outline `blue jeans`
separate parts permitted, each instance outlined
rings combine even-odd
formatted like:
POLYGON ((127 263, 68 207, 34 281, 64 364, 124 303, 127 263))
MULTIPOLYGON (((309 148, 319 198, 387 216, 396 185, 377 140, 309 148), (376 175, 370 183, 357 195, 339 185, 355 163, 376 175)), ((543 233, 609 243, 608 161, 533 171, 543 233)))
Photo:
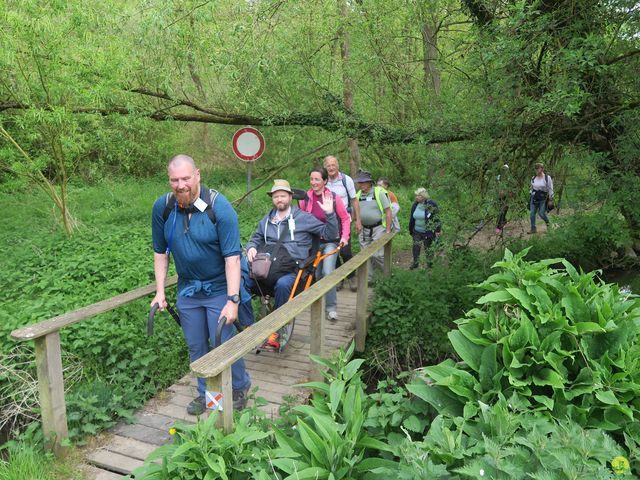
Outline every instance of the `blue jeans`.
MULTIPOLYGON (((225 294, 212 297, 203 298, 178 296, 176 304, 179 314, 185 339, 189 349, 190 361, 192 362, 207 354, 215 345, 216 328, 221 311, 227 301, 227 296, 225 294)), ((251 381, 243 359, 239 359, 232 366, 232 389, 241 390, 246 388, 250 385, 251 381)), ((239 320, 241 325, 248 326, 254 323, 253 312, 251 302, 247 301, 239 304, 239 320)), ((233 325, 227 325, 222 329, 221 342, 223 343, 235 335, 236 330, 233 325)), ((205 396, 206 382, 204 378, 198 378, 198 391, 201 396, 205 396)))
POLYGON ((290 294, 294 284, 297 272, 289 273, 279 278, 274 285, 273 292, 267 291, 262 292, 258 287, 255 280, 251 278, 248 279, 246 284, 248 289, 253 293, 260 295, 263 293, 273 295, 275 308, 277 308, 286 303, 289 299, 290 294))
POLYGON ((540 217, 547 224, 550 222, 546 214, 546 203, 547 201, 546 196, 544 199, 536 201, 534 195, 531 195, 530 202, 530 217, 531 229, 534 230, 536 229, 536 212, 538 212, 540 217))
MULTIPOLYGON (((319 272, 318 279, 322 278, 333 272, 336 268, 337 254, 333 254, 322 260, 321 271, 319 272)), ((334 287, 325 294, 325 308, 327 312, 333 311, 337 311, 337 297, 336 288, 334 287)), ((338 244, 329 242, 321 245, 321 252, 323 255, 336 249, 338 244)))

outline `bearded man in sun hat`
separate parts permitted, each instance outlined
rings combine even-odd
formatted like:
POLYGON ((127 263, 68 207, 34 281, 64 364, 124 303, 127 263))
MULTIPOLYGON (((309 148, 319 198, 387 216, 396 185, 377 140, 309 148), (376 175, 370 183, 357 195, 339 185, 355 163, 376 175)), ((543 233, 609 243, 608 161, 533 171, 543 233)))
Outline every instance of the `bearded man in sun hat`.
MULTIPOLYGON (((267 245, 273 245, 281 241, 289 254, 299 266, 310 256, 315 238, 338 238, 338 222, 333 205, 333 197, 329 191, 318 204, 325 214, 326 222, 321 221, 313 215, 292 205, 293 193, 288 181, 283 179, 276 179, 268 194, 271 198, 273 207, 259 222, 250 240, 246 243, 248 261, 251 263, 261 248, 267 245)), ((276 309, 288 301, 295 279, 297 271, 297 266, 288 273, 279 278, 275 284, 273 293, 276 309)), ((255 292, 258 286, 255 280, 250 279, 249 286, 255 292)))

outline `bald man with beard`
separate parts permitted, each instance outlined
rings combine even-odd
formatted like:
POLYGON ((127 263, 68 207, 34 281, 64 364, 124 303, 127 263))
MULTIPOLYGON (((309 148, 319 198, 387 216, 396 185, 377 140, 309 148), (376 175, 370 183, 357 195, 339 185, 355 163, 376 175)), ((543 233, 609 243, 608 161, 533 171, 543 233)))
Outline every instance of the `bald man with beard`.
MULTIPOLYGON (((215 345, 215 337, 219 318, 226 317, 226 325, 222 332, 222 343, 235 335, 234 321, 238 318, 243 326, 248 326, 254 321, 250 295, 244 286, 243 272, 248 276, 248 265, 242 255, 238 219, 235 211, 227 199, 216 191, 214 199, 211 191, 200 183, 200 172, 192 158, 186 155, 177 155, 171 159, 167 168, 169 183, 175 200, 169 214, 167 211, 171 195, 162 195, 154 204, 152 212, 152 232, 156 294, 150 305, 157 303, 161 310, 167 307, 165 284, 170 257, 172 253, 178 277, 178 291, 176 305, 179 312, 183 332, 192 362, 208 353, 215 345), (206 211, 211 207, 212 215, 206 211)), ((232 365, 233 408, 239 410, 245 408, 251 381, 242 358, 232 365)), ((187 407, 187 413, 196 416, 205 412, 205 379, 198 378, 198 395, 187 407)))

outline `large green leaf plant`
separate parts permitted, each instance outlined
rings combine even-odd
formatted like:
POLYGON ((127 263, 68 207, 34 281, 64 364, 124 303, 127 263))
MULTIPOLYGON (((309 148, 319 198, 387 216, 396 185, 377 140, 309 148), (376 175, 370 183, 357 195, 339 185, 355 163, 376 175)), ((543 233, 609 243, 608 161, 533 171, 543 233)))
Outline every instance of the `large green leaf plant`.
POLYGON ((479 414, 482 405, 493 405, 503 398, 512 412, 532 412, 558 419, 569 419, 584 427, 603 429, 621 437, 623 433, 632 438, 640 438, 640 300, 620 291, 617 285, 606 284, 598 279, 597 272, 580 273, 565 259, 549 259, 534 263, 524 260, 528 249, 514 255, 507 249, 502 261, 494 264, 500 270, 478 285, 489 292, 476 301, 481 306, 468 312, 465 318, 457 320, 458 329, 449 333, 450 342, 463 362, 447 360, 437 365, 420 369, 416 380, 408 387, 410 391, 426 401, 441 414, 473 421, 479 414))

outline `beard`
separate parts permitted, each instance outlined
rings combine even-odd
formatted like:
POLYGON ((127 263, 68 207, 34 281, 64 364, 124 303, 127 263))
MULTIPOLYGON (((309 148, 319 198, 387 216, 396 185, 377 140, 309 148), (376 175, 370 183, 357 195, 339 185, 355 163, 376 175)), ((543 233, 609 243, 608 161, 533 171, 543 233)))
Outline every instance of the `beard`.
POLYGON ((190 188, 188 189, 184 189, 180 190, 175 193, 178 204, 181 208, 185 208, 195 200, 193 197, 193 193, 190 188))
POLYGON ((285 211, 289 208, 289 204, 288 204, 285 202, 279 202, 275 205, 277 210, 281 212, 284 211, 285 211))

